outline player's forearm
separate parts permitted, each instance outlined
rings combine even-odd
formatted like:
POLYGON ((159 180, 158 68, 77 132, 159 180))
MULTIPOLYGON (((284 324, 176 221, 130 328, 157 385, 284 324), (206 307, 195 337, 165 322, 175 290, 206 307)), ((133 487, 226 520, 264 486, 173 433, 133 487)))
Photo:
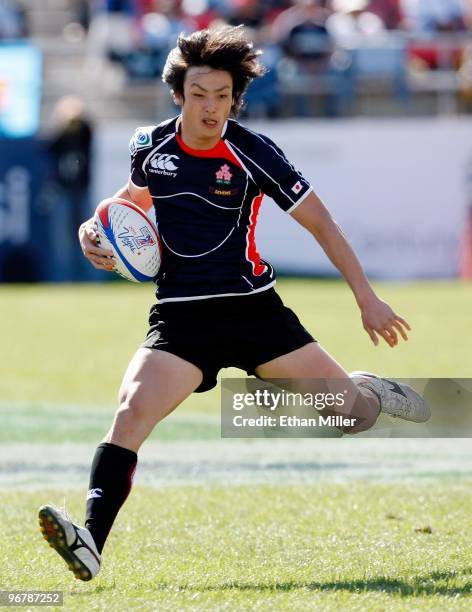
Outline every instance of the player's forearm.
POLYGON ((350 287, 360 307, 366 304, 375 294, 354 251, 350 245, 345 235, 335 221, 331 219, 330 223, 316 232, 315 237, 331 261, 343 276, 350 287))
POLYGON ((152 199, 147 188, 135 188, 130 180, 129 182, 115 193, 113 197, 120 198, 124 199, 133 203, 140 208, 146 212, 152 207, 153 203, 152 199))
POLYGON ((116 192, 113 197, 117 198, 121 198, 130 201, 134 200, 128 190, 128 185, 125 185, 116 192))

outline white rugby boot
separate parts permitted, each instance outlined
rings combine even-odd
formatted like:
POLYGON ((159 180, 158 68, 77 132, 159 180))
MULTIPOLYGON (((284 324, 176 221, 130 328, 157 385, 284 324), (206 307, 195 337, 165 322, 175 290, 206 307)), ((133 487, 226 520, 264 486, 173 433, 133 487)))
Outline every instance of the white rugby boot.
POLYGON ((78 526, 71 521, 65 510, 60 509, 50 505, 45 505, 39 508, 39 526, 44 538, 61 556, 68 565, 69 570, 73 572, 76 578, 88 582, 98 574, 101 564, 101 559, 92 536, 88 529, 78 526))
POLYGON ((357 371, 349 374, 357 386, 366 388, 373 392, 379 399, 381 411, 386 413, 394 417, 398 417, 410 421, 421 423, 428 421, 431 415, 430 408, 423 398, 413 389, 408 385, 379 377, 371 373, 357 371))

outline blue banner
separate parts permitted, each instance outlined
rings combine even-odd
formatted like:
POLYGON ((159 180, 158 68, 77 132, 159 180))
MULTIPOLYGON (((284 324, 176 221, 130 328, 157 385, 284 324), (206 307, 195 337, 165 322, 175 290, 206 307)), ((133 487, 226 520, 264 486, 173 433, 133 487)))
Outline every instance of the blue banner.
POLYGON ((11 281, 31 282, 47 279, 50 262, 48 260, 48 213, 42 209, 40 200, 43 183, 47 167, 46 159, 38 142, 32 139, 0 139, 0 282, 11 281))

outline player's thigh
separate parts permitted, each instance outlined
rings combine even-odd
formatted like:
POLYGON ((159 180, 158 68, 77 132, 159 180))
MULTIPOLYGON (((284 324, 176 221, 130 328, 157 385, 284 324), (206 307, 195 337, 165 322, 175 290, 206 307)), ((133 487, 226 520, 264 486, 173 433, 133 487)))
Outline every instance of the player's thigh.
POLYGON ((119 393, 120 410, 126 410, 134 412, 136 417, 149 421, 155 424, 167 415, 191 394, 200 384, 202 380, 202 373, 199 368, 174 354, 159 350, 144 348, 139 348, 129 364, 124 376, 119 393))
POLYGON ((311 342, 300 348, 265 363, 259 365, 255 370, 256 374, 261 378, 272 378, 337 379, 344 379, 348 378, 348 374, 339 363, 316 342, 311 342))
POLYGON ((283 387, 296 391, 315 393, 327 391, 334 394, 341 393, 344 398, 343 403, 335 408, 324 408, 324 414, 331 415, 339 414, 356 418, 355 428, 349 426, 345 431, 356 433, 370 428, 376 421, 379 411, 378 403, 374 400, 370 400, 362 395, 346 371, 317 343, 313 342, 261 365, 255 369, 256 375, 263 379, 290 379, 284 381, 283 387))

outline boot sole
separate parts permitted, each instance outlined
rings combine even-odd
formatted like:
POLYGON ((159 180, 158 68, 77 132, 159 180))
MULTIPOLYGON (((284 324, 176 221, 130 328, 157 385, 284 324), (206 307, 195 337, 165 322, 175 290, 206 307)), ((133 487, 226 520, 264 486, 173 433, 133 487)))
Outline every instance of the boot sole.
POLYGON ((53 510, 46 506, 39 509, 39 526, 43 537, 48 543, 65 561, 69 570, 73 572, 76 579, 84 581, 88 581, 92 579, 92 575, 90 571, 74 553, 67 544, 65 532, 53 510))

